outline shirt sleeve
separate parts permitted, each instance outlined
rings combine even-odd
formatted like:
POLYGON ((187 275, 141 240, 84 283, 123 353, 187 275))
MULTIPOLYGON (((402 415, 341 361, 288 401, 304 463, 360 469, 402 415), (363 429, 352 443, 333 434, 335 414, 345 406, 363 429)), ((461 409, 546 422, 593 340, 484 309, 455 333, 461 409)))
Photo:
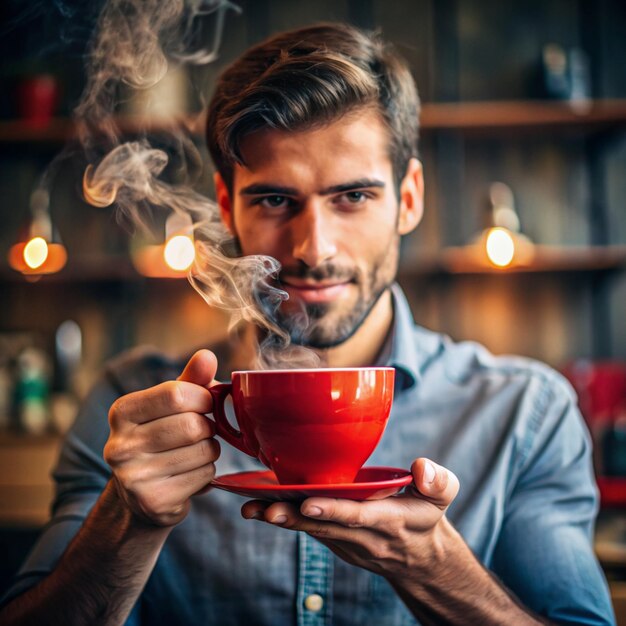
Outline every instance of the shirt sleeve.
MULTIPOLYGON (((110 470, 103 458, 102 452, 109 433, 108 410, 119 394, 110 382, 103 380, 91 392, 84 403, 73 426, 66 436, 53 476, 56 488, 51 517, 10 587, 0 601, 1 607, 42 580, 51 572, 96 502, 110 477, 110 470)), ((130 626, 138 624, 136 608, 126 623, 130 626)))
POLYGON ((526 606, 558 623, 567 624, 616 624, 606 581, 593 551, 594 523, 598 508, 598 497, 592 467, 590 437, 577 407, 573 392, 566 382, 556 375, 545 381, 526 430, 520 453, 521 460, 508 499, 502 530, 495 549, 492 569, 526 606))

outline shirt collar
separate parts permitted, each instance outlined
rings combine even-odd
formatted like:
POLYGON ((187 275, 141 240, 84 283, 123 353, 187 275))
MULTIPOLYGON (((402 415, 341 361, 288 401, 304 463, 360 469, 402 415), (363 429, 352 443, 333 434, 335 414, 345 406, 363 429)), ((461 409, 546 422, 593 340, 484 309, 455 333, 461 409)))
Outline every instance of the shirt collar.
POLYGON ((394 318, 391 336, 391 349, 387 353, 386 365, 396 368, 397 377, 396 386, 397 391, 403 391, 412 387, 420 381, 422 376, 421 372, 423 367, 441 343, 440 337, 436 334, 423 330, 416 326, 407 300, 402 290, 398 284, 394 283, 391 288, 392 299, 394 311, 394 318))

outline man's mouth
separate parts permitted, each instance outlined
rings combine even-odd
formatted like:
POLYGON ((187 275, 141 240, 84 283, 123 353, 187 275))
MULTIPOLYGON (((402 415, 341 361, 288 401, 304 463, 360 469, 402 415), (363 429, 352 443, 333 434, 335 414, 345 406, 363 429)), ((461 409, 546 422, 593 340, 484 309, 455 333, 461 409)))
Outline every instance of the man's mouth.
POLYGON ((281 287, 285 289, 291 297, 297 298, 309 303, 317 303, 334 301, 346 293, 351 281, 310 281, 294 279, 287 279, 289 280, 281 279, 281 287))

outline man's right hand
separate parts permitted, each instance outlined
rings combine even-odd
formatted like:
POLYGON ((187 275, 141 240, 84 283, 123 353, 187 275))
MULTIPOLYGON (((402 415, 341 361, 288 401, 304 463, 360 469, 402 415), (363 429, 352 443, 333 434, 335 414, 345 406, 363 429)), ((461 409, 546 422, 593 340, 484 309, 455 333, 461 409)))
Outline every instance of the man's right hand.
POLYGON ((215 430, 213 422, 204 415, 213 411, 212 398, 208 388, 213 381, 217 368, 217 358, 209 350, 200 350, 193 355, 177 380, 165 382, 148 389, 131 393, 120 398, 112 405, 109 413, 110 435, 104 449, 104 458, 112 469, 114 482, 120 497, 135 517, 145 522, 161 526, 172 526, 183 520, 190 507, 190 497, 203 490, 215 475, 214 463, 220 455, 219 442, 214 438, 215 430))

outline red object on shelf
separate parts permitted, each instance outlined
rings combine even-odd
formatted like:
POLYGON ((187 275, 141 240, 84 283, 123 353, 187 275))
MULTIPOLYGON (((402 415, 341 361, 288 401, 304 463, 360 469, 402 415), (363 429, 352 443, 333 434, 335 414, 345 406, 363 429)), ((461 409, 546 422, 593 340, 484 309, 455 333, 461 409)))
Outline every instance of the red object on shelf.
POLYGON ((600 493, 601 505, 604 507, 626 508, 626 477, 611 477, 601 476, 597 478, 597 482, 600 493))
POLYGON ((610 420, 623 407, 626 400, 626 363, 615 361, 594 361, 581 359, 570 364, 563 371, 564 375, 568 378, 577 393, 582 414, 590 425, 599 420, 610 420))
POLYGON ((50 123, 57 108, 59 97, 59 87, 55 77, 48 74, 42 74, 23 79, 17 86, 17 101, 18 113, 21 119, 34 128, 44 128, 50 123))

